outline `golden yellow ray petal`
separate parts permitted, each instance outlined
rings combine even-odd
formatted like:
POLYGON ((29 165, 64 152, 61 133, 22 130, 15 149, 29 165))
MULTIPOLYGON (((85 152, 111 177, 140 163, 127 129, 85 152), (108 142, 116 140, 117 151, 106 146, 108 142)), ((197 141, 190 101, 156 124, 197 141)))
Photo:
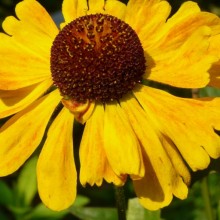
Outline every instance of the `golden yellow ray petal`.
POLYGON ((65 24, 67 24, 72 21, 79 17, 84 16, 87 14, 88 8, 87 1, 85 0, 64 0, 62 6, 62 12, 65 20, 65 24))
POLYGON ((177 87, 186 88, 197 88, 204 87, 208 84, 209 80, 209 76, 208 71, 213 63, 217 61, 217 58, 208 52, 209 42, 209 38, 211 33, 211 29, 207 27, 200 27, 180 46, 175 50, 164 51, 159 49, 154 51, 146 51, 151 58, 149 60, 147 69, 144 77, 148 79, 173 86, 177 87))
POLYGON ((64 108, 59 114, 54 121, 51 126, 48 132, 47 138, 40 155, 37 165, 37 170, 38 188, 40 197, 45 205, 51 209, 57 211, 62 210, 67 208, 74 202, 76 195, 76 191, 77 177, 73 154, 73 140, 72 136, 73 126, 73 120, 74 118, 72 114, 70 114, 68 110, 64 108))
POLYGON ((182 192, 182 194, 178 194, 181 198, 186 197, 187 193, 187 187, 183 182, 181 176, 178 174, 161 142, 161 137, 160 133, 154 126, 150 117, 146 114, 144 112, 137 101, 134 98, 130 97, 130 99, 120 103, 126 112, 140 143, 144 150, 142 150, 145 163, 145 171, 146 173, 144 178, 134 182, 138 196, 142 198, 145 207, 154 210, 169 204, 173 196, 173 192, 182 192), (146 182, 144 191, 141 185, 146 182), (138 189, 139 185, 142 189, 138 189))
MULTIPOLYGON (((163 24, 163 21, 159 27, 152 35, 152 41, 148 37, 150 33, 148 29, 142 28, 141 32, 138 34, 142 43, 142 45, 146 53, 147 65, 147 71, 145 76, 156 81, 169 84, 174 86, 191 88, 194 87, 201 87, 205 86, 209 79, 207 73, 210 65, 218 59, 208 58, 212 55, 216 56, 219 51, 218 40, 214 43, 214 47, 212 47, 212 39, 219 35, 220 30, 219 26, 220 24, 220 20, 216 15, 205 12, 201 12, 197 4, 189 1, 184 3, 176 13, 163 24), (210 29, 209 37, 201 31, 199 33, 198 29, 204 29, 207 25, 210 29), (187 80, 187 75, 195 75, 194 84, 191 78, 187 80), (204 41, 202 45, 199 45, 195 42, 200 38, 199 42, 204 41), (198 69, 206 69, 200 75, 198 69), (169 75, 168 80, 161 76, 163 75, 169 75), (174 74, 179 80, 173 78, 174 74), (201 81, 195 81, 201 77, 201 81), (205 66, 200 66, 203 62, 205 66), (194 66, 198 70, 194 71, 194 66), (182 73, 184 68, 185 75, 182 73), (186 45, 184 50, 183 44, 186 45), (201 62, 197 62, 201 59, 201 62), (210 59, 211 63, 208 63, 210 59), (189 83, 185 82, 189 80, 189 83), (195 61, 196 56, 197 60, 195 61)), ((150 27, 150 32, 154 28, 150 27)))
POLYGON ((144 173, 144 168, 142 158, 141 150, 137 139, 133 131, 131 126, 128 121, 124 111, 118 104, 114 102, 105 106, 104 121, 104 148, 109 162, 113 170, 118 176, 126 174, 130 174, 134 178, 138 178, 143 177, 144 173))
POLYGON ((42 139, 48 122, 50 118, 52 113, 60 100, 60 97, 58 91, 54 91, 48 95, 43 97, 36 101, 28 107, 11 118, 1 127, 0 132, 0 141, 1 145, 0 150, 0 175, 3 176, 10 174, 17 170, 29 157, 33 153, 40 143, 42 139))
POLYGON ((32 85, 50 79, 51 75, 49 61, 50 63, 49 54, 49 50, 47 59, 44 57, 34 54, 23 47, 19 46, 10 36, 0 33, 0 55, 1 53, 0 60, 0 90, 14 90, 32 85))
POLYGON ((185 199, 186 198, 188 193, 188 189, 187 186, 189 186, 191 180, 191 176, 189 171, 180 154, 174 145, 168 138, 164 137, 163 136, 161 141, 162 143, 164 148, 166 151, 170 159, 174 169, 176 170, 178 176, 177 176, 173 182, 172 187, 173 185, 173 194, 177 197, 181 199, 185 199))
POLYGON ((19 111, 23 110, 25 108, 29 105, 46 92, 47 89, 52 85, 52 81, 50 80, 49 80, 44 81, 44 82, 20 89, 16 90, 0 90, 0 98, 1 96, 0 103, 0 118, 3 118, 16 113, 19 111))
POLYGON ((21 20, 28 23, 39 30, 40 30, 52 38, 57 34, 57 28, 53 20, 49 14, 45 9, 45 8, 38 3, 38 1, 34 0, 25 0, 17 4, 17 5, 15 9, 16 15, 18 16, 19 20, 21 20))
MULTIPOLYGON (((154 169, 148 158, 145 158, 145 166, 146 168, 145 175, 142 179, 133 181, 134 187, 136 194, 139 199, 140 203, 146 208, 150 210, 157 210, 165 206, 169 205, 172 200, 173 196, 172 194, 171 187, 167 187, 167 181, 163 182, 164 181, 158 179, 158 173, 154 169)), ((163 173, 164 177, 162 179, 166 179, 165 175, 167 174, 163 173)), ((164 166, 160 168, 162 171, 164 166)), ((160 176, 159 176, 160 179, 162 177, 160 176)))
MULTIPOLYGON (((175 14, 167 20, 167 22, 162 25, 159 32, 156 34, 158 35, 157 39, 157 43, 152 46, 152 45, 148 47, 160 48, 166 50, 176 49, 194 33, 198 28, 203 26, 207 26, 211 28, 211 35, 215 36, 215 35, 219 34, 219 30, 220 20, 217 16, 211 13, 201 12, 200 9, 196 3, 189 1, 185 2, 175 14)), ((143 45, 146 50, 148 50, 145 45, 146 41, 144 41, 143 45)), ((144 31, 143 34, 147 34, 144 31)))
POLYGON ((174 168, 177 172, 182 178, 185 184, 189 186, 189 185, 191 181, 191 176, 189 170, 184 161, 178 150, 171 140, 168 138, 164 136, 165 137, 161 137, 161 140, 162 144, 168 155, 174 168))
POLYGON ((135 91, 135 95, 147 114, 154 119, 154 123, 158 130, 170 139, 175 145, 187 163, 194 171, 196 170, 205 169, 208 165, 210 161, 209 155, 213 158, 218 158, 220 155, 220 137, 214 132, 213 128, 220 125, 220 121, 219 116, 220 110, 219 106, 220 104, 218 100, 216 102, 211 100, 195 100, 183 98, 179 98, 171 95, 166 92, 160 90, 143 86, 135 91))
POLYGON ((104 13, 104 9, 105 1, 103 0, 89 0, 88 3, 89 8, 88 13, 89 14, 104 13))
POLYGON ((80 165, 81 163, 80 172, 80 181, 82 185, 86 185, 86 183, 93 185, 95 184, 99 186, 101 185, 104 178, 108 182, 113 183, 116 185, 121 185, 124 183, 124 179, 122 179, 114 173, 107 160, 103 145, 104 145, 104 107, 101 105, 96 105, 95 109, 93 114, 86 124, 81 142, 79 154, 80 156, 80 165))
POLYGON ((15 17, 10 16, 6 18, 2 25, 5 32, 12 36, 12 40, 13 39, 22 47, 28 48, 30 50, 48 59, 50 56, 50 50, 53 40, 58 33, 58 29, 50 16, 46 11, 37 1, 33 0, 25 0, 19 3, 18 3, 15 10, 18 18, 17 20, 15 17))
POLYGON ((124 18, 126 10, 126 5, 123 3, 117 0, 107 0, 105 3, 105 13, 116 17, 122 20, 124 20, 124 18))
POLYGON ((171 9, 171 7, 167 1, 150 0, 146 1, 138 0, 130 0, 128 3, 126 13, 125 20, 136 32, 145 48, 148 47, 152 46, 153 43, 159 39, 160 33, 159 35, 161 28, 165 23, 170 13, 171 9))

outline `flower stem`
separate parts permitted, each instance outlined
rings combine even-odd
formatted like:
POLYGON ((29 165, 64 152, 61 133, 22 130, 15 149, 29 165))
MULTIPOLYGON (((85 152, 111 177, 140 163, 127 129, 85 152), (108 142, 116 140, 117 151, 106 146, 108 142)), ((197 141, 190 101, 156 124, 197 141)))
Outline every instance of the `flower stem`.
POLYGON ((118 213, 118 219, 121 220, 126 220, 126 203, 125 198, 124 189, 123 187, 119 187, 115 186, 115 190, 116 202, 118 213))
POLYGON ((202 194, 205 206, 205 209, 207 217, 208 220, 215 220, 213 213, 213 210, 212 209, 210 195, 208 185, 208 179, 209 178, 205 177, 202 179, 201 186, 202 194))

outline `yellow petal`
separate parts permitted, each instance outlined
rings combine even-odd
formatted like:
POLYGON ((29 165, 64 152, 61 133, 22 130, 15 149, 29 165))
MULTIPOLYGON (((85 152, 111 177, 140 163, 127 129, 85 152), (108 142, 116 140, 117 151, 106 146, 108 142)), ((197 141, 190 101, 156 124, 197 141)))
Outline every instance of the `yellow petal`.
POLYGON ((216 116, 220 114, 219 102, 217 106, 211 106, 214 101, 208 100, 207 101, 178 98, 158 89, 149 88, 143 85, 138 92, 136 89, 135 95, 147 114, 154 120, 155 125, 160 132, 171 140, 175 144, 184 159, 193 170, 205 169, 209 164, 210 160, 209 155, 213 158, 218 158, 220 155, 220 137, 215 133, 213 129, 218 122, 219 126, 220 119, 216 116), (212 114, 214 118, 211 119, 212 114))
POLYGON ((145 113, 139 104, 134 98, 130 97, 130 99, 121 103, 122 106, 127 114, 131 124, 137 136, 140 143, 143 148, 143 154, 145 165, 145 174, 144 178, 134 181, 135 190, 143 205, 147 208, 153 210, 158 209, 169 204, 172 200, 173 194, 177 194, 176 191, 183 194, 178 194, 181 198, 185 198, 187 194, 187 187, 183 182, 181 176, 179 176, 160 140, 161 140, 161 136, 159 131, 155 128, 151 118, 145 113))
POLYGON ((90 14, 103 13, 104 9, 105 1, 103 0, 88 0, 88 6, 89 8, 88 13, 90 14))
POLYGON ((97 104, 92 116, 87 122, 84 131, 83 136, 81 142, 79 154, 80 154, 80 165, 81 163, 80 172, 80 181, 83 186, 87 183, 91 185, 97 184, 99 186, 101 185, 104 178, 108 182, 117 185, 121 185, 124 183, 124 179, 122 179, 114 173, 106 157, 104 149, 104 107, 97 104))
POLYGON ((178 176, 177 175, 174 182, 173 180, 172 188, 173 194, 177 197, 181 199, 185 199, 186 198, 188 194, 188 190, 187 186, 189 186, 191 180, 191 176, 189 171, 183 159, 178 151, 178 149, 174 145, 168 138, 164 137, 161 141, 163 145, 163 146, 166 151, 176 172, 178 176))
POLYGON ((87 1, 85 0, 64 0, 62 6, 62 12, 65 20, 65 24, 67 24, 72 21, 79 17, 84 16, 87 14, 88 8, 87 1))
POLYGON ((32 27, 36 28, 52 38, 57 35, 58 30, 53 20, 47 11, 35 0, 25 0, 17 4, 15 11, 18 18, 25 23, 29 23, 32 27))
POLYGON ((126 12, 125 21, 135 30, 139 37, 144 47, 144 48, 152 46, 158 39, 161 28, 165 23, 170 13, 171 9, 171 8, 168 2, 166 1, 151 0, 146 1, 140 0, 130 0, 128 3, 126 12))
MULTIPOLYGON (((178 11, 163 24, 162 24, 155 37, 157 38, 157 44, 150 45, 143 37, 143 41, 144 39, 143 45, 146 50, 148 50, 147 45, 151 48, 160 48, 164 50, 169 50, 178 48, 185 41, 199 28, 203 26, 208 26, 212 31, 213 36, 219 34, 219 29, 220 19, 215 14, 205 12, 201 12, 200 9, 196 3, 191 1, 186 1, 188 2, 183 3, 178 11)), ((148 34, 143 31, 143 35, 148 34)))
POLYGON ((1 96, 0 103, 0 118, 3 118, 18 112, 22 110, 37 99, 38 98, 52 85, 52 82, 49 80, 44 81, 44 82, 20 89, 16 90, 10 90, 4 91, 6 90, 0 90, 0 98, 1 96))
POLYGON ((118 176, 126 174, 129 174, 136 178, 142 177, 144 174, 144 170, 141 151, 138 141, 131 127, 123 110, 118 104, 114 103, 115 104, 110 104, 105 106, 104 122, 104 146, 106 155, 113 170, 118 176))
MULTIPOLYGON (((149 160, 150 159, 145 158, 145 164, 146 168, 145 175, 142 179, 133 181, 135 191, 140 202, 144 207, 150 210, 156 210, 163 207, 169 205, 172 200, 173 197, 171 191, 171 187, 167 188, 167 182, 168 181, 164 182, 158 179, 158 175, 154 168, 151 164, 149 160), (162 184, 166 184, 165 186, 162 184)), ((163 179, 166 180, 165 173, 163 179)))
POLYGON ((182 5, 176 14, 175 14, 163 25, 161 27, 154 38, 154 42, 148 41, 143 37, 148 33, 144 32, 139 35, 144 49, 146 53, 147 65, 147 69, 145 77, 152 80, 178 87, 189 88, 205 87, 209 81, 209 76, 208 71, 212 64, 218 60, 215 54, 210 51, 210 44, 212 36, 219 33, 219 27, 220 19, 216 16, 210 13, 201 12, 196 3, 188 1, 182 5))
POLYGON ((76 184, 77 176, 74 162, 73 151, 73 142, 72 138, 73 122, 73 116, 68 110, 64 108, 59 114, 52 124, 48 132, 47 138, 40 155, 37 166, 37 170, 38 188, 40 197, 45 205, 51 209, 59 211, 67 208, 74 202, 76 195, 76 184))
POLYGON ((148 54, 152 57, 152 61, 150 60, 149 66, 144 77, 151 80, 171 85, 176 87, 191 88, 198 88, 203 87, 207 85, 209 81, 209 76, 208 71, 213 63, 217 61, 217 58, 208 53, 209 42, 208 39, 211 33, 211 29, 207 27, 201 27, 190 36, 186 42, 185 42, 175 50, 171 50, 166 52, 159 49, 153 53, 148 54))
POLYGON ((53 40, 58 33, 58 29, 50 16, 46 11, 37 1, 33 0, 25 0, 19 3, 18 3, 15 10, 17 15, 18 19, 11 16, 6 18, 2 25, 5 32, 12 36, 20 46, 32 51, 37 55, 38 54, 48 59, 50 56, 50 50, 53 40))
POLYGON ((116 17, 120 19, 124 20, 125 13, 126 9, 126 5, 123 3, 117 0, 107 0, 105 3, 105 13, 116 17))
POLYGON ((52 113, 59 102, 60 98, 58 91, 54 91, 48 95, 36 101, 28 107, 11 118, 1 127, 0 132, 0 141, 1 145, 0 150, 0 175, 3 176, 10 174, 17 170, 29 157, 33 153, 40 143, 42 139, 48 122, 50 118, 52 113))
POLYGON ((177 148, 171 140, 167 137, 162 137, 161 140, 162 144, 168 155, 174 168, 177 172, 182 178, 185 184, 189 186, 191 180, 191 176, 188 168, 184 160, 179 152, 177 148))
POLYGON ((46 58, 35 54, 21 46, 16 43, 13 38, 1 33, 0 34, 0 64, 1 62, 0 69, 0 89, 5 90, 14 90, 25 87, 50 79, 51 75, 49 61, 50 63, 49 54, 50 53, 48 50, 48 55, 46 58))

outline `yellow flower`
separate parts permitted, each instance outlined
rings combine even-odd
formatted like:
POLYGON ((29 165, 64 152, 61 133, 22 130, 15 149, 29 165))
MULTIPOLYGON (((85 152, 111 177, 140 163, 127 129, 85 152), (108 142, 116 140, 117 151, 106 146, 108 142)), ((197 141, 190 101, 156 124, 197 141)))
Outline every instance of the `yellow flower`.
POLYGON ((130 0, 127 5, 115 0, 89 0, 87 5, 87 0, 64 0, 62 9, 64 20, 59 30, 43 7, 36 0, 24 0, 16 6, 16 17, 8 16, 2 25, 5 32, 0 34, 0 118, 12 116, 0 129, 0 175, 5 176, 15 172, 30 156, 40 144, 51 117, 55 118, 45 135, 46 139, 37 164, 38 189, 42 200, 50 209, 59 210, 67 208, 73 203, 76 196, 77 175, 74 161, 72 133, 74 120, 85 123, 85 127, 79 151, 80 163, 80 181, 82 185, 101 185, 103 180, 116 185, 123 185, 128 176, 133 180, 134 188, 141 204, 148 209, 155 210, 168 205, 174 196, 182 199, 186 198, 190 181, 190 169, 194 171, 204 169, 209 165, 210 158, 218 158, 220 154, 220 139, 213 129, 220 129, 220 99, 196 99, 176 97, 164 91, 147 86, 142 83, 147 80, 182 88, 204 88, 209 82, 209 71, 213 64, 219 61, 213 39, 220 34, 220 22, 218 17, 209 13, 202 12, 194 2, 185 2, 173 16, 169 17, 171 8, 167 1, 153 0, 130 0), (52 115, 61 100, 64 106, 56 117, 52 115))

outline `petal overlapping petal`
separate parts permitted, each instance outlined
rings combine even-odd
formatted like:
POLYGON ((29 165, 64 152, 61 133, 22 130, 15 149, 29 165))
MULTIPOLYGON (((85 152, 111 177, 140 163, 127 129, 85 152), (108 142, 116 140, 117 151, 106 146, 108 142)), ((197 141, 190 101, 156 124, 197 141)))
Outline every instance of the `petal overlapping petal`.
MULTIPOLYGON (((138 102, 134 98, 130 98, 130 99, 120 103, 126 112, 139 141, 141 143, 145 166, 145 177, 134 181, 135 190, 139 198, 141 203, 148 209, 155 210, 165 206, 169 204, 172 200, 173 194, 181 198, 186 198, 188 190, 186 185, 183 181, 182 176, 183 173, 177 171, 170 156, 164 147, 161 141, 162 137, 161 137, 160 133, 154 125, 151 118, 143 110, 138 102)), ((184 161, 180 160, 177 162, 181 162, 182 165, 184 161)))
POLYGON ((64 0, 62 6, 62 12, 65 20, 65 24, 67 24, 75 19, 79 17, 84 16, 87 14, 88 9, 88 5, 86 0, 64 0))
POLYGON ((125 17, 125 22, 126 22, 135 30, 139 37, 141 41, 144 48, 152 47, 150 46, 155 45, 153 44, 159 40, 157 39, 161 36, 159 34, 169 15, 171 10, 171 7, 167 1, 149 0, 145 1, 141 0, 130 0, 127 5, 125 17), (159 11, 160 13, 157 12, 159 11))
POLYGON ((76 195, 76 189, 77 177, 73 154, 73 142, 72 138, 73 124, 73 115, 69 113, 68 109, 63 109, 56 118, 52 124, 48 132, 47 138, 40 155, 37 165, 37 174, 39 195, 46 206, 54 210, 58 211, 64 209, 68 207, 74 202, 76 195))
POLYGON ((209 156, 213 158, 218 158, 220 155, 220 137, 214 132, 214 128, 218 129, 219 123, 219 117, 216 117, 220 109, 218 105, 211 104, 218 101, 212 100, 214 101, 194 100, 174 97, 163 91, 143 86, 140 89, 135 91, 135 95, 147 114, 152 118, 154 118, 155 125, 159 131, 173 142, 178 149, 184 159, 194 171, 206 168, 209 164, 210 160, 209 156), (214 115, 215 119, 210 119, 210 115, 214 115))
POLYGON ((90 14, 103 13, 104 11, 105 0, 89 0, 88 3, 88 9, 89 7, 88 13, 90 14))
POLYGON ((22 111, 18 113, 14 116, 9 119, 0 129, 0 144, 1 142, 0 151, 0 175, 3 176, 8 175, 16 171, 29 157, 33 153, 40 143, 42 139, 48 122, 55 108, 60 100, 60 97, 58 91, 54 91, 48 95, 41 98, 22 111))
POLYGON ((38 98, 45 93, 46 90, 52 85, 52 81, 50 80, 45 80, 44 82, 20 89, 14 90, 0 90, 0 98, 1 96, 0 103, 0 118, 3 118, 9 116, 18 112, 22 110, 37 99, 38 98))
POLYGON ((146 54, 147 65, 146 78, 163 83, 178 87, 189 88, 198 88, 206 86, 209 81, 209 76, 208 71, 212 64, 216 62, 218 59, 215 54, 210 51, 210 45, 211 39, 214 35, 219 34, 219 28, 220 20, 216 15, 209 13, 201 12, 197 4, 189 1, 183 4, 177 12, 164 23, 164 20, 160 22, 160 26, 148 38, 149 30, 144 28, 144 27, 140 30, 136 27, 138 35, 141 41, 146 54), (203 45, 198 43, 203 42, 203 45))
POLYGON ((2 25, 6 33, 12 36, 12 37, 21 48, 25 48, 30 51, 31 50, 36 56, 40 56, 44 58, 48 63, 50 56, 50 49, 53 40, 58 33, 58 30, 50 15, 46 11, 36 0, 23 0, 22 2, 18 3, 15 10, 17 15, 18 19, 12 16, 6 18, 2 25))
POLYGON ((49 50, 48 52, 48 56, 43 56, 39 54, 36 54, 22 46, 21 47, 16 40, 11 37, 4 34, 0 33, 0 64, 1 62, 0 69, 0 90, 14 90, 29 86, 43 81, 51 78, 51 75, 49 61, 49 50))
POLYGON ((81 165, 80 170, 80 181, 83 186, 87 183, 91 185, 97 184, 99 186, 101 185, 104 178, 108 182, 117 185, 123 185, 125 178, 121 178, 114 173, 108 161, 104 148, 104 107, 101 105, 97 105, 91 118, 87 121, 80 146, 80 161, 81 165))
POLYGON ((146 71, 145 78, 162 83, 177 87, 186 88, 197 88, 204 87, 208 84, 209 80, 209 74, 208 72, 213 63, 214 63, 219 59, 208 52, 209 43, 208 39, 211 34, 211 29, 207 27, 202 27, 197 29, 182 45, 175 49, 168 51, 160 51, 160 48, 154 51, 146 51, 150 53, 146 55, 149 66, 146 71))
POLYGON ((116 103, 113 103, 105 106, 104 121, 104 147, 107 157, 112 168, 115 173, 119 176, 127 174, 130 174, 132 178, 138 178, 143 177, 145 170, 143 165, 143 161, 140 146, 131 126, 127 120, 126 114, 122 108, 116 103))
POLYGON ((124 20, 124 18, 126 11, 126 5, 118 0, 106 0, 104 10, 105 8, 105 13, 116 17, 120 19, 124 20), (115 10, 116 9, 118 10, 115 10))

